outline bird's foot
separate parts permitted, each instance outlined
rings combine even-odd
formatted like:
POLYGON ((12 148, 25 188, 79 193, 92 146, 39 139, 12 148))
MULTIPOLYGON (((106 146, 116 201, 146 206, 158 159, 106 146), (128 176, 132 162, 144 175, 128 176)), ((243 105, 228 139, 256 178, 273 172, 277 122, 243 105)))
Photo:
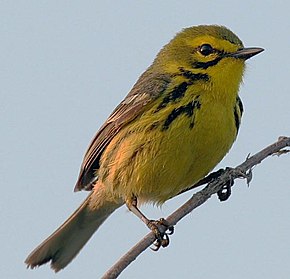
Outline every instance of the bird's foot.
MULTIPOLYGON (((249 187, 249 184, 252 179, 252 172, 251 168, 248 172, 245 172, 238 168, 233 169, 233 168, 228 167, 222 172, 227 172, 229 178, 228 181, 226 181, 223 187, 220 191, 217 192, 218 197, 221 202, 225 201, 230 197, 231 193, 231 188, 234 184, 234 178, 241 178, 246 179, 246 181, 249 187)), ((221 170, 218 171, 221 172, 221 170)))
POLYGON ((156 240, 154 243, 155 248, 150 248, 154 251, 158 251, 162 246, 164 248, 168 246, 170 242, 169 239, 169 235, 172 235, 174 232, 174 226, 170 225, 164 218, 162 218, 158 220, 150 220, 147 225, 150 230, 155 234, 156 240))

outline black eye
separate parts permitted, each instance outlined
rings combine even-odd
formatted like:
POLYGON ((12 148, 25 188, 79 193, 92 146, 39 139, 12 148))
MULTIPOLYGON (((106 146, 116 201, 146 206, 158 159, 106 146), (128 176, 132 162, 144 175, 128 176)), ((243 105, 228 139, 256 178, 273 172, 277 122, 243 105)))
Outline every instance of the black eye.
POLYGON ((214 52, 214 51, 213 47, 209 44, 204 44, 200 46, 199 51, 202 55, 206 56, 214 52))

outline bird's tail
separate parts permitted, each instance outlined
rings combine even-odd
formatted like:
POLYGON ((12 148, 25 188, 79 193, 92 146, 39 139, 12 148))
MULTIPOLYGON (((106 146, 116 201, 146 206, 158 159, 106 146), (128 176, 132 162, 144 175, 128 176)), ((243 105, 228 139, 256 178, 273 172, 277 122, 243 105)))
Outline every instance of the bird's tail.
POLYGON ((51 267, 56 272, 57 272, 67 266, 87 242, 93 234, 112 212, 124 203, 111 197, 105 192, 101 184, 97 184, 92 192, 75 212, 70 216, 66 222, 62 225, 50 236, 33 251, 30 254, 25 261, 28 267, 33 268, 48 262, 51 260, 51 267))

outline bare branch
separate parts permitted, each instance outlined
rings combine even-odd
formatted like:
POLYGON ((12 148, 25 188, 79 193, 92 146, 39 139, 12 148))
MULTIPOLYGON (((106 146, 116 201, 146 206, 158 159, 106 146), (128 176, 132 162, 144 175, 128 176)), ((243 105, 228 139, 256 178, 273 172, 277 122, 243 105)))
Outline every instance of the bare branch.
MULTIPOLYGON (((209 182, 208 185, 200 191, 196 193, 186 202, 179 208, 169 216, 166 219, 170 225, 176 225, 180 220, 199 206, 204 203, 214 194, 218 193, 228 181, 238 178, 246 178, 248 183, 251 179, 251 171, 254 166, 259 164, 266 158, 271 155, 279 155, 288 153, 290 151, 284 148, 290 147, 290 137, 279 137, 278 141, 274 143, 252 156, 247 158, 246 161, 234 168, 219 173, 210 183, 206 178, 203 183, 198 183, 189 188, 191 189, 206 183, 209 182)), ((153 232, 150 232, 115 263, 104 275, 101 279, 110 279, 117 278, 124 269, 155 241, 155 236, 153 232)), ((166 227, 160 227, 161 232, 165 232, 166 227)))

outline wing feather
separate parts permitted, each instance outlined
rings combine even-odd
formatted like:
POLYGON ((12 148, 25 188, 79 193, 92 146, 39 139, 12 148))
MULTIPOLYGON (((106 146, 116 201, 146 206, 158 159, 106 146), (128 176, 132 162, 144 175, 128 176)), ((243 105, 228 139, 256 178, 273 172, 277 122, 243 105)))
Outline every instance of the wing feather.
POLYGON ((97 180, 95 173, 99 168, 100 160, 102 153, 117 133, 125 126, 141 114, 144 110, 145 106, 157 98, 160 97, 170 82, 170 76, 162 74, 154 74, 150 68, 145 72, 143 73, 124 100, 118 105, 97 133, 91 142, 85 154, 81 167, 79 176, 74 191, 84 190, 91 190, 95 181, 97 180))

